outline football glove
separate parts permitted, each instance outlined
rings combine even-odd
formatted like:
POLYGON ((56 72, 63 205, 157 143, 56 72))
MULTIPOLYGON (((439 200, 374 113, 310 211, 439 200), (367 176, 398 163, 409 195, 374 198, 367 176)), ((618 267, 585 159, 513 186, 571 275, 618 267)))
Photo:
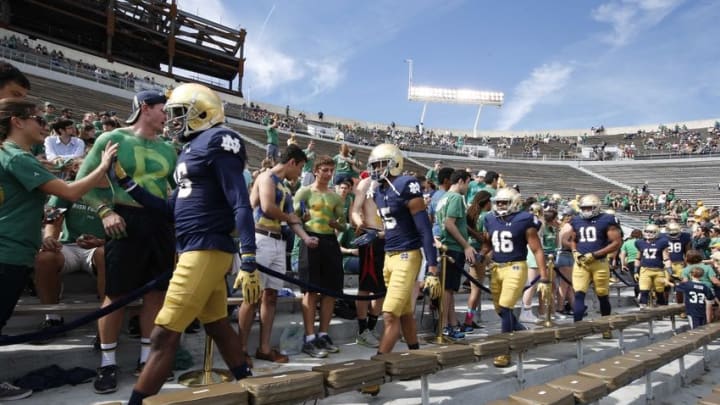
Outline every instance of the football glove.
POLYGON ((366 229, 364 234, 354 239, 350 242, 351 246, 358 247, 365 246, 370 244, 377 238, 378 234, 377 230, 370 229, 366 229))
POLYGON ((442 292, 442 288, 439 280, 436 275, 428 275, 425 279, 424 288, 428 293, 431 299, 436 299, 440 298, 442 292))
POLYGON ((639 272, 634 272, 633 277, 635 281, 635 282, 639 282, 639 278, 640 278, 639 272))
POLYGON ((234 289, 242 288, 243 299, 250 304, 255 304, 260 300, 261 294, 260 281, 258 273, 256 270, 255 254, 242 254, 240 269, 234 283, 234 289))
POLYGON ((551 284, 549 280, 542 280, 538 281, 537 291, 543 298, 548 297, 551 291, 551 284))
POLYGON ((111 182, 114 182, 121 186, 124 190, 129 190, 133 188, 137 185, 131 177, 127 175, 127 174, 117 160, 117 157, 113 157, 112 163, 108 169, 107 174, 111 182))
POLYGON ((595 259, 592 253, 587 253, 583 254, 579 252, 575 251, 573 254, 575 261, 579 266, 584 267, 592 263, 595 259))

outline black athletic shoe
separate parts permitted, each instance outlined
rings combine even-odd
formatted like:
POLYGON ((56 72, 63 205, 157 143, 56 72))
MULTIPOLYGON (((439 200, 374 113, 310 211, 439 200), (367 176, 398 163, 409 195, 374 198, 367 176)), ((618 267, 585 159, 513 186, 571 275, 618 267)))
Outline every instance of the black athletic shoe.
POLYGON ((97 376, 94 382, 94 391, 99 394, 107 394, 112 393, 117 391, 117 375, 118 367, 115 365, 108 365, 97 369, 97 376))
MULTIPOLYGON (((44 332, 48 331, 56 327, 64 325, 64 318, 59 319, 46 319, 42 321, 39 327, 39 331, 44 332)), ((32 344, 37 345, 41 345, 50 343, 53 339, 57 337, 61 337, 67 335, 64 333, 53 334, 53 335, 30 342, 32 344)))

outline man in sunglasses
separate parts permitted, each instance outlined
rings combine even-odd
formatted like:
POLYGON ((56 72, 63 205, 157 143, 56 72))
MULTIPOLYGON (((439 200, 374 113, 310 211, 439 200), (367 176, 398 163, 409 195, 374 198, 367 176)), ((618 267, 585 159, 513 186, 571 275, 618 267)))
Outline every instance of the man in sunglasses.
MULTIPOLYGON (((83 200, 95 209, 103 224, 107 238, 105 246, 106 278, 104 307, 174 268, 175 247, 174 240, 174 228, 168 219, 157 215, 140 205, 124 190, 115 183, 109 188, 94 188, 83 200)), ((117 157, 118 161, 139 185, 152 194, 166 200, 170 191, 175 185, 173 178, 177 157, 175 149, 160 138, 166 121, 164 105, 167 100, 163 93, 156 91, 141 91, 135 95, 132 106, 132 114, 125 123, 129 126, 105 133, 98 137, 82 164, 77 177, 81 178, 99 164, 100 153, 108 142, 118 143, 119 147, 117 157)), ((115 352, 124 315, 123 311, 116 311, 100 319, 98 323, 102 355, 101 363, 94 386, 95 392, 102 394, 111 393, 117 390, 117 370, 115 352)), ((143 306, 140 313, 141 350, 135 375, 140 374, 150 351, 150 333, 153 327, 153 321, 162 304, 169 283, 166 279, 143 296, 143 306)))

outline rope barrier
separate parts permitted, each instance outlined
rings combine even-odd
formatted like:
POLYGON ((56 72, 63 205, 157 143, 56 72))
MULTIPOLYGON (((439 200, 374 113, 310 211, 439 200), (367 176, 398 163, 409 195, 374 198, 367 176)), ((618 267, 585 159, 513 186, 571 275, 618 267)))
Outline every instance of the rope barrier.
POLYGON ((55 335, 66 332, 88 323, 96 320, 136 300, 155 287, 160 283, 165 281, 171 277, 173 271, 167 271, 138 289, 104 307, 83 316, 66 324, 53 327, 40 331, 11 336, 7 335, 0 336, 0 346, 4 346, 29 342, 47 339, 55 335))
POLYGON ((385 293, 363 296, 346 294, 342 292, 338 293, 338 292, 323 288, 289 276, 283 273, 277 272, 259 264, 257 264, 257 269, 261 272, 291 283, 299 286, 305 290, 318 293, 340 299, 349 300, 369 301, 385 297, 385 293))
POLYGON ((554 269, 556 274, 565 282, 571 286, 572 286, 572 281, 568 280, 566 276, 560 272, 560 271, 557 266, 554 269))
POLYGON ((629 287, 635 287, 639 285, 636 283, 632 283, 632 284, 628 282, 622 277, 620 276, 615 268, 613 268, 612 271, 615 276, 624 284, 629 287))

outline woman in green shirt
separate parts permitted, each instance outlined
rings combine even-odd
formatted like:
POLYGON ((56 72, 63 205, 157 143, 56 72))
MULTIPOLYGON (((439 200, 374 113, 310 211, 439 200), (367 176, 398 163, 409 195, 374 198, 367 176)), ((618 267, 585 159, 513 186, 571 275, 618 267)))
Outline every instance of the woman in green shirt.
MULTIPOLYGON (((620 258, 623 272, 629 272, 635 280, 637 280, 636 273, 640 270, 635 268, 635 261, 639 254, 639 252, 635 245, 635 240, 642 238, 642 232, 638 229, 634 229, 631 233, 629 238, 625 241, 621 247, 619 256, 620 258)), ((639 293, 639 288, 637 282, 634 288, 635 292, 635 297, 637 297, 639 293)))
MULTIPOLYGON (((482 235, 484 231, 484 218, 491 208, 491 195, 488 191, 481 190, 475 194, 469 207, 466 214, 467 220, 468 232, 470 236, 469 243, 479 252, 482 245, 482 235)), ((464 331, 472 331, 472 329, 481 327, 475 321, 475 317, 481 296, 481 290, 474 283, 470 283, 471 290, 467 306, 468 310, 465 317, 464 324, 464 331)), ((485 276, 485 260, 476 260, 475 264, 470 267, 470 274, 482 283, 485 276)))
POLYGON ((81 198, 85 193, 105 180, 105 174, 117 150, 117 146, 109 144, 104 151, 101 165, 87 177, 70 184, 58 178, 47 170, 30 152, 32 147, 44 142, 44 127, 47 123, 38 111, 36 105, 23 99, 5 98, 0 101, 0 317, 0 332, 10 317, 32 270, 35 256, 41 246, 41 233, 44 205, 48 195, 55 195, 66 200, 75 201, 81 198))

